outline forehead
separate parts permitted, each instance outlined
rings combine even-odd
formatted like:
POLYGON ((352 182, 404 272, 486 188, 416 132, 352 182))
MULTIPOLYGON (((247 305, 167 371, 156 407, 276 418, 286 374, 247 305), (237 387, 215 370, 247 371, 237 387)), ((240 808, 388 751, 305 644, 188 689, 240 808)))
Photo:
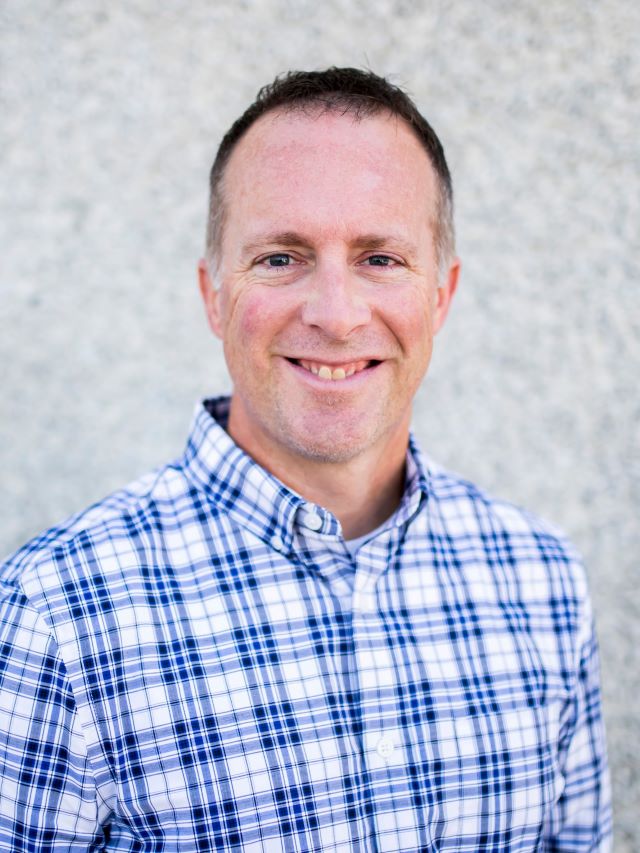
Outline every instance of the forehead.
POLYGON ((385 113, 358 120, 352 115, 333 112, 274 112, 260 118, 238 143, 230 158, 224 180, 224 194, 228 218, 272 216, 279 210, 284 218, 297 219, 347 216, 366 217, 368 213, 398 215, 417 211, 431 219, 435 210, 436 180, 429 158, 414 132, 401 118, 385 113))
POLYGON ((237 144, 230 161, 239 164, 254 155, 268 151, 275 154, 289 150, 320 145, 330 148, 338 148, 358 142, 367 147, 370 157, 377 153, 388 153, 387 147, 390 142, 397 150, 398 157, 406 157, 428 162, 428 157, 416 134, 402 118, 385 110, 375 114, 363 117, 336 108, 330 109, 318 108, 312 105, 290 110, 273 110, 260 117, 247 131, 237 144))

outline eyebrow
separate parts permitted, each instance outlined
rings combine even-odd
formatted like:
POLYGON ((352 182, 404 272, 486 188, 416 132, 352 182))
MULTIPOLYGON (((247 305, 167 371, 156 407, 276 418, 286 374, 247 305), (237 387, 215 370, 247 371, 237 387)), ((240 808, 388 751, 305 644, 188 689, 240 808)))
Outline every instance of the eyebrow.
MULTIPOLYGON (((256 236, 242 247, 242 255, 249 254, 255 251, 260 250, 269 245, 298 246, 310 247, 311 241, 301 233, 293 231, 283 231, 281 232, 267 232, 256 236)), ((374 233, 359 235, 350 244, 353 248, 365 250, 375 250, 393 246, 403 253, 416 254, 417 248, 414 243, 399 235, 391 233, 386 235, 374 233)))
POLYGON ((283 232, 269 232, 258 235, 243 245, 241 251, 243 255, 249 254, 257 250, 261 250, 266 246, 274 244, 278 245, 297 246, 309 246, 309 241, 302 235, 293 231, 285 231, 283 232))
POLYGON ((386 248, 395 248, 406 254, 416 254, 417 248, 414 243, 406 239, 406 237, 394 233, 384 234, 377 234, 374 233, 362 235, 355 239, 352 244, 356 248, 367 250, 374 250, 386 248))

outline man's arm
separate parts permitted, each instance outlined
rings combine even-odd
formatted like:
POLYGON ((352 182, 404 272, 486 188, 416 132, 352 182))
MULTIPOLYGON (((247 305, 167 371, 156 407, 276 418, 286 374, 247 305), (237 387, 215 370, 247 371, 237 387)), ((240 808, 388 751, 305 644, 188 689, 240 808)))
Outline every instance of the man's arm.
POLYGON ((88 851, 102 849, 105 840, 101 825, 108 811, 100 804, 95 781, 89 767, 85 740, 64 665, 46 624, 17 588, 5 589, 0 598, 0 850, 23 851, 88 851))
POLYGON ((545 850, 557 853, 596 851, 603 853, 611 849, 612 839, 611 801, 606 751, 606 742, 601 705, 598 651, 590 609, 584 615, 582 636, 579 645, 579 659, 574 693, 563 717, 560 737, 560 761, 565 783, 564 789, 551 815, 545 838, 545 850))

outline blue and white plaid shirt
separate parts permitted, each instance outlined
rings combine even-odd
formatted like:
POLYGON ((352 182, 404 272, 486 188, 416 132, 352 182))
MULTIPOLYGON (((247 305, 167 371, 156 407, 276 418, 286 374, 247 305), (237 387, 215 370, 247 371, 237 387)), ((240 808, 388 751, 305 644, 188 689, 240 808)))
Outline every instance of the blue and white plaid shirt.
POLYGON ((0 849, 15 851, 362 851, 581 851, 610 849, 610 812, 595 646, 584 576, 568 544, 539 520, 428 464, 411 441, 404 499, 388 525, 350 557, 335 516, 290 491, 240 450, 223 430, 229 401, 217 400, 198 408, 184 457, 26 545, 2 569, 0 657, 0 849))

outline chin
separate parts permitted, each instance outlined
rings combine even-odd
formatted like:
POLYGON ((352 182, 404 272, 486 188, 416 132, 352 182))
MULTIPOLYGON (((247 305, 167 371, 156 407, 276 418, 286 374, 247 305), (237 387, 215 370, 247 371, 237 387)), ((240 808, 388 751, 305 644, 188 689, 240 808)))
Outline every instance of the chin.
POLYGON ((278 405, 276 417, 272 422, 277 434, 277 443, 287 448, 292 455, 315 462, 333 464, 343 464, 351 461, 372 448, 392 432, 391 425, 381 411, 373 412, 371 407, 365 412, 362 407, 354 408, 349 411, 330 405, 323 407, 307 407, 306 412, 303 408, 298 416, 292 418, 290 410, 278 405))
POLYGON ((299 456, 314 462, 329 464, 344 464, 349 462, 360 454, 364 448, 355 448, 351 445, 342 447, 334 445, 328 446, 324 443, 309 443, 292 445, 291 449, 299 456))
POLYGON ((316 424, 314 429, 307 428, 283 430, 281 441, 287 445, 292 453, 302 458, 321 463, 342 464, 347 463, 361 454, 374 444, 377 436, 370 434, 363 434, 362 430, 347 429, 335 426, 320 431, 320 425, 316 424))

